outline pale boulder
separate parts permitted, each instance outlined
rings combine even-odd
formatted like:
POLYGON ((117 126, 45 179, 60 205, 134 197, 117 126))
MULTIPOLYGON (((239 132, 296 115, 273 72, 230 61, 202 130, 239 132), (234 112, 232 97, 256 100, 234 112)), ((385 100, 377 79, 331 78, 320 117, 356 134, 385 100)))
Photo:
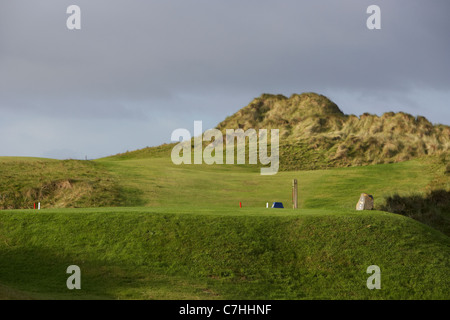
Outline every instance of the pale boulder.
POLYGON ((362 193, 358 202, 356 205, 356 210, 372 210, 374 207, 374 201, 373 196, 366 193, 362 193))

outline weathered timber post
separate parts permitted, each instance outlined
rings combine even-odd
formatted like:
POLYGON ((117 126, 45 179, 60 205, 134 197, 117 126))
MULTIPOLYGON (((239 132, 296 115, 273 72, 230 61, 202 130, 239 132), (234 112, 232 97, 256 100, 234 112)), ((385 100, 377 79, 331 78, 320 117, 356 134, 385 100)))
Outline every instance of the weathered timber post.
POLYGON ((292 195, 293 209, 297 209, 298 207, 298 188, 297 179, 294 179, 292 185, 292 195))

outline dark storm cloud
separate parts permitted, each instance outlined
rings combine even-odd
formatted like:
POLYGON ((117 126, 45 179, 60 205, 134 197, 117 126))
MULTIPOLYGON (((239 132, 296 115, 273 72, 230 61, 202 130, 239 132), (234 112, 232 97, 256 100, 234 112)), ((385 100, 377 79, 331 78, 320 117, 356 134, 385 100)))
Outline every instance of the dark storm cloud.
MULTIPOLYGON (((448 122, 450 113, 442 108, 444 102, 433 98, 430 92, 436 92, 435 97, 448 97, 450 84, 450 42, 447 34, 450 29, 448 1, 362 1, 358 0, 298 1, 237 0, 219 1, 204 0, 152 1, 99 0, 95 1, 4 0, 0 4, 0 109, 10 114, 24 113, 52 118, 98 119, 97 130, 110 130, 100 121, 127 119, 122 129, 133 130, 135 121, 147 120, 154 129, 154 144, 168 140, 165 130, 162 137, 152 114, 157 113, 159 121, 167 116, 172 124, 179 124, 188 111, 198 118, 216 116, 218 121, 247 104, 253 97, 265 92, 289 94, 296 92, 311 91, 333 95, 345 112, 361 113, 366 111, 381 112, 398 107, 415 114, 423 114, 435 121, 448 122), (70 32, 66 27, 66 8, 72 4, 80 5, 82 12, 82 30, 70 32), (380 5, 382 12, 382 29, 371 31, 366 28, 366 8, 372 4, 380 5), (422 106, 419 102, 429 101, 430 105, 422 106), (194 101, 201 103, 194 107, 194 101)), ((55 150, 65 149, 54 145, 55 150)))
POLYGON ((74 1, 82 7, 83 30, 73 32, 65 29, 65 7, 72 2, 58 1, 14 1, 15 5, 5 6, 13 13, 6 17, 7 34, 1 39, 5 49, 2 59, 3 80, 9 80, 1 85, 3 90, 16 94, 25 92, 35 95, 62 95, 76 91, 86 96, 116 96, 128 98, 167 96, 178 90, 201 90, 206 86, 244 86, 256 88, 272 83, 291 85, 293 83, 339 87, 402 88, 414 81, 434 87, 448 87, 450 66, 446 61, 450 46, 445 33, 450 27, 444 8, 449 5, 437 1, 431 6, 422 1, 378 1, 383 10, 383 30, 373 32, 365 29, 365 9, 370 2, 360 1, 319 1, 303 3, 296 1, 210 1, 74 1))

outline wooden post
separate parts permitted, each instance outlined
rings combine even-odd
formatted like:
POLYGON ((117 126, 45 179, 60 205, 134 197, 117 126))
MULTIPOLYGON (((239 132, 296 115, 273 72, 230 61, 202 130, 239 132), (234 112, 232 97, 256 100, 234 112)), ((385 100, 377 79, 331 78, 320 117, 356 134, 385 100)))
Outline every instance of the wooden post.
POLYGON ((297 179, 294 179, 292 185, 292 195, 293 209, 297 209, 298 207, 298 190, 297 179))

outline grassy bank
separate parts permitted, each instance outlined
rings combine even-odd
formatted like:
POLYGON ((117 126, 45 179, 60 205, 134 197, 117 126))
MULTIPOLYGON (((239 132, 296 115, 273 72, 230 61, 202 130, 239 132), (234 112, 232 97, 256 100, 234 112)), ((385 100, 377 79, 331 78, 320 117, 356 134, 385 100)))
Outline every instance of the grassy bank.
POLYGON ((205 209, 184 206, 179 208, 124 208, 44 210, 4 211, 0 213, 0 284, 22 297, 76 299, 89 298, 114 299, 329 299, 450 299, 450 282, 449 273, 450 241, 448 237, 409 218, 377 211, 360 213, 342 210, 321 210, 231 209, 227 208, 205 209), (80 266, 82 273, 82 290, 70 291, 66 288, 66 268, 73 264, 80 266), (382 290, 368 290, 366 268, 374 264, 380 266, 382 273, 382 290))
POLYGON ((33 208, 34 203, 41 202, 43 208, 58 207, 95 207, 120 204, 120 188, 108 172, 102 165, 92 161, 68 160, 58 160, 38 158, 14 157, 0 157, 0 209, 16 209, 33 208))

